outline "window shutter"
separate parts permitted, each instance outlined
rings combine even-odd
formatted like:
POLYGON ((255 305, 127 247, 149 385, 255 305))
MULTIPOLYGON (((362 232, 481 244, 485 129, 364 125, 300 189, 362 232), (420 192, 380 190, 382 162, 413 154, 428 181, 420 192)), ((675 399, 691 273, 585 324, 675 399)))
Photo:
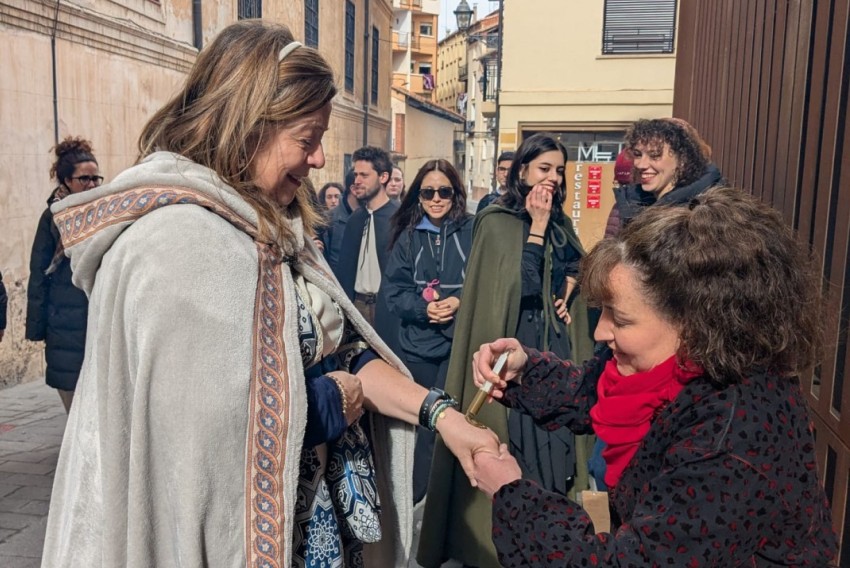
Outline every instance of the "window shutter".
POLYGON ((674 48, 677 0, 605 0, 602 54, 639 53, 673 53, 674 48))

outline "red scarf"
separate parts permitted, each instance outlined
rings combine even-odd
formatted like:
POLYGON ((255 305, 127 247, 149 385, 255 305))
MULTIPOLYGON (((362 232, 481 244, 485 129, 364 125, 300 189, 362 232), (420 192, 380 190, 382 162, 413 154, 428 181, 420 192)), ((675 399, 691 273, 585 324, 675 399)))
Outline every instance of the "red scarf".
POLYGON ((688 369, 680 368, 675 355, 647 371, 624 376, 618 371, 616 359, 609 360, 597 384, 598 402, 591 410, 590 414, 595 432, 608 446, 601 453, 607 465, 604 481, 610 487, 616 486, 624 470, 631 460, 649 429, 654 416, 675 398, 689 380, 703 373, 694 365, 687 365, 688 369))

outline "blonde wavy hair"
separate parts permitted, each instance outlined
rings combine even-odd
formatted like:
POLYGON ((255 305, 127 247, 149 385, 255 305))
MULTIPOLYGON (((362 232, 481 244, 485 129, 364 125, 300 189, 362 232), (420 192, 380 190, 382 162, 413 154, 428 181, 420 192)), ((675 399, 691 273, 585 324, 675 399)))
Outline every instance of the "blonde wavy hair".
POLYGON ((259 218, 259 238, 264 241, 282 244, 295 238, 284 220, 301 217, 307 235, 314 235, 322 216, 313 207, 307 187, 302 183, 289 207, 282 208, 259 189, 252 178, 252 161, 264 144, 284 125, 321 109, 333 99, 337 91, 332 69, 316 49, 300 46, 279 62, 279 50, 295 40, 288 27, 259 20, 243 20, 227 27, 200 53, 181 91, 152 117, 143 130, 139 140, 139 160, 156 151, 174 152, 213 170, 255 208, 259 218))

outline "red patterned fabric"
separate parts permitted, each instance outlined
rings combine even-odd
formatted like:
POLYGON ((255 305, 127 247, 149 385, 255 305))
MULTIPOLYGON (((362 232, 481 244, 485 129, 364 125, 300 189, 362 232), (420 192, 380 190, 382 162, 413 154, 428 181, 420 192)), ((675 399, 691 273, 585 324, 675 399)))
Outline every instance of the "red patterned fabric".
POLYGON ((607 466, 605 480, 608 487, 615 487, 624 469, 628 465, 650 427, 653 417, 676 397, 689 380, 701 374, 701 370, 686 369, 680 368, 675 355, 647 371, 624 376, 618 371, 616 359, 608 360, 597 386, 598 401, 590 411, 594 432, 608 445, 602 454, 607 466))

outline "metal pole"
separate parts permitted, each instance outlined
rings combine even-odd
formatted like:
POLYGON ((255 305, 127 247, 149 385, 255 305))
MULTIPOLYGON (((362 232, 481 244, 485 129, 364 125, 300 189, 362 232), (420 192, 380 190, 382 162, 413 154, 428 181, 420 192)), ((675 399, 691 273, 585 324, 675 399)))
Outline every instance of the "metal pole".
POLYGON ((492 189, 497 191, 495 173, 498 166, 498 157, 500 153, 500 105, 500 94, 502 83, 502 59, 504 40, 505 23, 504 20, 504 0, 499 0, 499 42, 497 50, 496 85, 495 103, 496 109, 494 135, 494 147, 493 174, 492 189))
POLYGON ((193 34, 193 46, 200 51, 203 46, 202 12, 202 7, 201 0, 192 0, 192 12, 193 34))
POLYGON ((58 146, 59 140, 58 117, 58 91, 57 68, 56 45, 56 35, 58 24, 59 9, 61 0, 57 0, 55 8, 50 42, 51 44, 52 83, 53 93, 53 111, 54 133, 54 144, 58 146))
POLYGON ((370 96, 368 82, 369 74, 370 32, 370 0, 365 0, 364 35, 363 62, 363 113, 362 142, 363 146, 368 145, 369 100, 370 96))

